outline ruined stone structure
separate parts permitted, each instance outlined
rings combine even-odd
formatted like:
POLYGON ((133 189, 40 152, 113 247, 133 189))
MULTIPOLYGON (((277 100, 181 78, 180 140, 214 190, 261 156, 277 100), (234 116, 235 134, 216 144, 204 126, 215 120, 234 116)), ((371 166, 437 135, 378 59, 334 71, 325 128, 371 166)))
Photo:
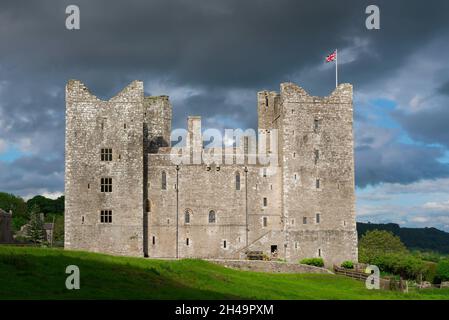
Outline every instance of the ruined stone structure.
MULTIPOLYGON (((143 82, 135 81, 110 100, 104 101, 92 95, 80 81, 72 80, 66 86, 65 248, 156 258, 186 257, 236 259, 245 258, 248 251, 263 251, 266 255, 296 262, 301 258, 322 257, 328 265, 348 260, 357 261, 357 238, 355 216, 352 85, 342 84, 328 97, 321 98, 308 95, 303 89, 292 83, 281 84, 280 93, 263 91, 257 94, 259 126, 262 139, 277 142, 277 150, 268 149, 268 153, 276 157, 275 164, 251 163, 250 158, 256 149, 248 138, 238 137, 235 146, 225 148, 220 157, 231 156, 234 160, 243 154, 243 162, 228 164, 197 162, 190 164, 177 164, 172 161, 171 131, 172 109, 167 96, 144 96, 143 82)), ((200 117, 189 117, 186 144, 182 149, 192 157, 210 152, 203 145, 200 117)))

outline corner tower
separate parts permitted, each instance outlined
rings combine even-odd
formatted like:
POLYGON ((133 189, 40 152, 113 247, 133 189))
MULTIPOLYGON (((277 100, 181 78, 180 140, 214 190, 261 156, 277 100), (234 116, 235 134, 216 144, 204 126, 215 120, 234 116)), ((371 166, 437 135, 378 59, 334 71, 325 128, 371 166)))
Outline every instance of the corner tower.
POLYGON ((282 204, 285 221, 285 231, 287 250, 287 259, 294 261, 302 258, 315 257, 322 257, 328 265, 339 264, 346 260, 358 261, 355 210, 354 162, 353 147, 353 96, 352 85, 342 84, 328 97, 312 97, 303 89, 292 83, 283 83, 281 87, 282 120, 280 126, 280 148, 282 152, 282 204))
POLYGON ((92 95, 84 84, 76 80, 70 80, 66 87, 66 130, 65 153, 65 248, 125 255, 143 256, 143 213, 144 208, 143 177, 143 143, 144 99, 143 82, 134 81, 114 97, 107 101, 103 101, 92 95))

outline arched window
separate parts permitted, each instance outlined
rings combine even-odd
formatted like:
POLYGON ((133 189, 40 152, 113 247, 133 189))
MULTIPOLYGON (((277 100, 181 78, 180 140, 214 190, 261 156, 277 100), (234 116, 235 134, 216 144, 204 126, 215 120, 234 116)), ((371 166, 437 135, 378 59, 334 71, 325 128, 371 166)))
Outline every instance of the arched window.
POLYGON ((187 210, 185 211, 185 215, 184 219, 186 224, 189 224, 190 222, 190 214, 189 210, 187 210))
POLYGON ((161 178, 161 188, 162 190, 166 190, 167 188, 167 181, 166 172, 164 171, 162 171, 161 178))
POLYGON ((240 190, 240 173, 238 172, 236 172, 235 181, 236 186, 236 190, 240 190))
POLYGON ((216 216, 215 211, 211 210, 209 213, 209 223, 215 223, 216 221, 216 216))

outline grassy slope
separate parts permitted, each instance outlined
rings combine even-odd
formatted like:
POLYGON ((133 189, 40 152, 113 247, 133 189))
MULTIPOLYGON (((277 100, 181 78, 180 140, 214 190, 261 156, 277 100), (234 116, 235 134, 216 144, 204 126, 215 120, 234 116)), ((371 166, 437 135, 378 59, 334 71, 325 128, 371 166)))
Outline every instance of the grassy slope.
POLYGON ((83 252, 67 251, 56 249, 24 248, 0 246, 0 299, 449 299, 449 290, 427 290, 420 293, 407 294, 366 290, 362 282, 343 277, 331 275, 309 274, 296 275, 259 273, 231 270, 204 261, 196 260, 166 261, 137 258, 117 257, 83 252), (72 264, 79 266, 81 275, 81 290, 68 291, 65 287, 65 267, 72 264))

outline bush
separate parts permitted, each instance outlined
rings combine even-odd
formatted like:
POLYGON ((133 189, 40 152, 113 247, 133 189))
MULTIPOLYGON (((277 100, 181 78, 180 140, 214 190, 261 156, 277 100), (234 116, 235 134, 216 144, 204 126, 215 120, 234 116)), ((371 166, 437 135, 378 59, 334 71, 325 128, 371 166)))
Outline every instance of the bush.
POLYGON ((321 258, 305 258, 307 259, 303 259, 298 263, 302 264, 314 266, 319 267, 324 267, 324 260, 321 258))
POLYGON ((435 283, 436 277, 436 275, 437 263, 426 261, 424 261, 425 267, 424 265, 423 278, 422 280, 427 281, 431 283, 435 283))
POLYGON ((381 271, 397 275, 407 279, 417 279, 420 275, 424 273, 425 269, 425 265, 422 260, 413 256, 409 254, 395 253, 387 253, 389 254, 380 255, 376 257, 372 260, 372 264, 378 266, 381 271))
POLYGON ((449 281, 449 259, 444 259, 439 262, 436 269, 436 279, 438 282, 442 282, 449 281))
POLYGON ((375 264, 374 261, 377 257, 382 256, 386 254, 407 254, 408 251, 404 244, 401 242, 400 238, 396 236, 392 233, 387 231, 376 230, 372 230, 365 233, 362 237, 359 242, 359 261, 362 263, 375 264))
POLYGON ((354 269, 354 265, 352 261, 344 261, 341 265, 342 268, 349 269, 354 269))

